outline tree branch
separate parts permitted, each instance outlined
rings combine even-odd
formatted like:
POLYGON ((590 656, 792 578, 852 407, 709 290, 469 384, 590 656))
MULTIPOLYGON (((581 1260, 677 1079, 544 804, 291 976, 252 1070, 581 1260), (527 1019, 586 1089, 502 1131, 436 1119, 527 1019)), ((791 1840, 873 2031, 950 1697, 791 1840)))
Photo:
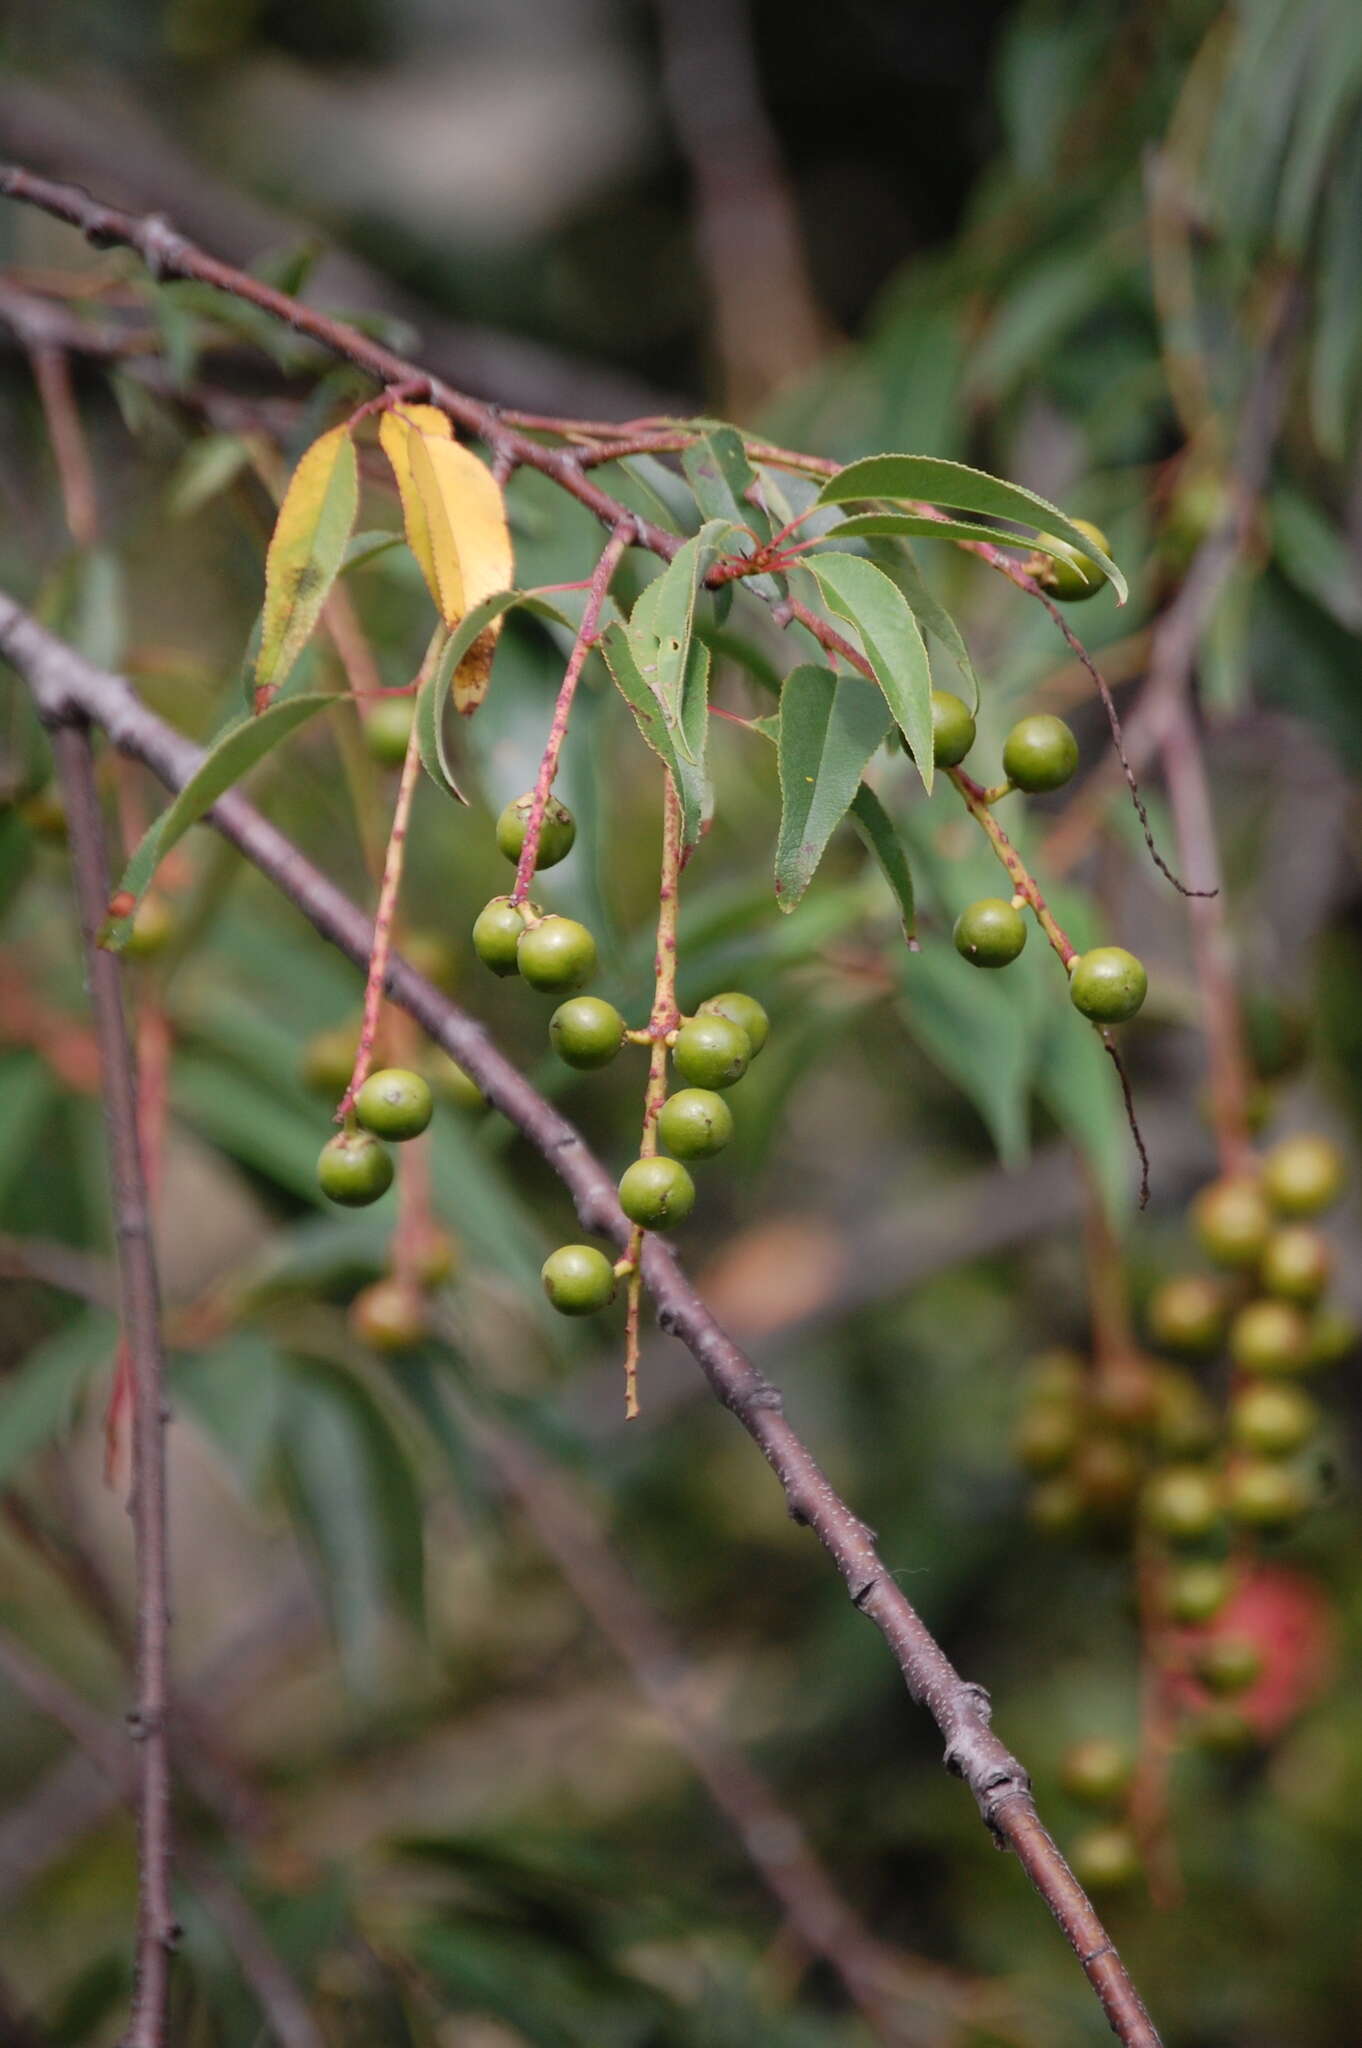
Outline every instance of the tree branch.
POLYGON ((170 1957, 179 1935, 170 1898, 171 1836, 167 1653, 169 1620, 164 1431, 164 1363, 149 1205, 138 1133, 135 1069, 123 1006, 121 963, 96 943, 108 902, 109 880, 89 730, 84 719, 69 718, 51 731, 54 756, 68 814, 72 867, 102 1074, 119 1280, 120 1325, 133 1372, 133 1517, 137 1583, 137 1702, 132 1727, 140 1746, 138 1809, 139 1889, 134 1997, 126 2048, 162 2048, 165 2039, 170 1957))
MULTIPOLYGON (((642 1264, 661 1325, 689 1348, 720 1401, 738 1417, 776 1472, 793 1519, 813 1529, 837 1564, 854 1604, 875 1622, 890 1645, 911 1697, 928 1709, 945 1739, 947 1768, 965 1779, 994 1838, 1014 1850, 1073 1947, 1115 2033, 1130 2048, 1158 2048, 1159 2038, 1109 1937, 1036 1812, 1026 1771, 991 1730, 988 1695, 957 1673, 878 1556, 872 1533, 841 1499, 783 1413, 781 1397, 722 1330, 690 1284, 667 1243, 649 1232, 642 1264)), ((618 1206, 613 1179, 572 1126, 500 1053, 481 1026, 396 956, 387 975, 390 993, 477 1082, 488 1099, 555 1169, 573 1196, 584 1227, 626 1248, 632 1228, 618 1206)), ((173 790, 184 786, 203 758, 200 750, 145 709, 124 679, 100 670, 39 625, 9 598, 0 595, 0 651, 26 679, 49 726, 89 718, 103 726, 115 746, 139 759, 173 790)), ((369 959, 374 934, 370 920, 241 797, 230 792, 208 816, 327 938, 361 966, 369 959)))

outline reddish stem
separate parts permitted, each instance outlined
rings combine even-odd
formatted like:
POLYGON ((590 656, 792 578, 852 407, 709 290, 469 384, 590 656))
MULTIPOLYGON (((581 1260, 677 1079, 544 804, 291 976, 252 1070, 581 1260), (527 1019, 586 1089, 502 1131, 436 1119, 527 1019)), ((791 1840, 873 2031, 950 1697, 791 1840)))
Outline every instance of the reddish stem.
POLYGON ((635 529, 631 521, 616 524, 592 575, 579 629, 571 650, 535 784, 531 806, 510 901, 516 905, 526 901, 537 865, 541 831, 580 676, 588 655, 598 635, 600 617, 616 566, 634 537, 635 529))
POLYGON ((420 772, 420 754, 417 727, 413 724, 401 773, 388 842, 375 917, 374 940, 367 973, 361 1030, 351 1079, 335 1113, 335 1121, 344 1123, 369 1073, 378 1032, 392 940, 393 925, 405 859, 405 849, 413 797, 420 772))

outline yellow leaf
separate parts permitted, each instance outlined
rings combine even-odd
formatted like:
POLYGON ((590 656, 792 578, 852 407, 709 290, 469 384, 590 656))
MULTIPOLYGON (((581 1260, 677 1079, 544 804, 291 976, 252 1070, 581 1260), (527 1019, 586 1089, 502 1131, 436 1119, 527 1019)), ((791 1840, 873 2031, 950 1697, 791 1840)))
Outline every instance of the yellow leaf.
POLYGON ((398 487, 408 544, 417 562, 437 609, 441 609, 441 599, 425 502, 413 479, 411 445, 421 432, 432 439, 449 438, 452 432, 447 417, 427 405, 390 409, 382 414, 379 427, 380 443, 390 463, 398 487))
POLYGON ((320 436, 303 454, 285 492, 267 554, 260 648, 255 671, 258 705, 283 684, 316 625, 327 596, 343 562, 358 505, 358 465, 348 426, 341 425, 320 436))

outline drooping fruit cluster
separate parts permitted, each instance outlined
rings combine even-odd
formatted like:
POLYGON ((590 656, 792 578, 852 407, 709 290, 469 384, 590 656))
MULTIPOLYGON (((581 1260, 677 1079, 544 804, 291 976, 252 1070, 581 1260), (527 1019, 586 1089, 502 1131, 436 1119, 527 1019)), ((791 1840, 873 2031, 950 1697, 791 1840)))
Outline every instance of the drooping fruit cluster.
MULTIPOLYGON (((1260 1540, 1284 1537, 1298 1526, 1317 1497, 1320 1406, 1301 1379, 1347 1355, 1355 1340, 1350 1324, 1324 1300, 1334 1257, 1315 1220, 1342 1192, 1343 1164, 1336 1147, 1322 1135, 1285 1138, 1249 1169, 1209 1183, 1191 1204, 1192 1236, 1218 1271, 1187 1271, 1161 1282, 1147 1301, 1145 1319, 1150 1342, 1164 1356, 1086 1363, 1074 1353, 1051 1352, 1033 1362, 1013 1448, 1034 1482, 1028 1510, 1035 1525, 1052 1533, 1136 1543, 1146 1629, 1158 1636, 1158 1663, 1191 1736, 1213 1748, 1244 1739, 1248 1725, 1231 1699, 1253 1687, 1262 1669, 1262 1648, 1236 1627, 1236 1598, 1260 1540)), ((1092 1868, 1075 1845, 1075 1866, 1093 1883, 1110 1842, 1095 1844, 1092 1868)))
MULTIPOLYGON (((1047 712, 1025 716, 1010 729, 1003 746, 1004 783, 993 790, 974 790, 976 804, 992 804, 1014 790, 1032 795, 1061 789, 1077 770, 1079 755, 1076 739, 1065 722, 1047 712)), ((1126 1022, 1140 1010, 1147 992, 1147 973, 1139 958, 1121 947, 1104 946, 1074 957, 1069 963, 1071 1000, 1080 1013, 1100 1026, 1126 1022)), ((1026 896, 1019 894, 1010 899, 983 897, 964 907, 954 923, 953 938, 957 952, 972 965, 984 969, 1002 969, 1018 958, 1027 942, 1026 896)), ((963 762, 975 739, 975 720, 963 701, 950 693, 936 690, 932 697, 935 764, 953 769, 963 762)), ((1106 547, 1096 529, 1090 529, 1101 546, 1106 547)))

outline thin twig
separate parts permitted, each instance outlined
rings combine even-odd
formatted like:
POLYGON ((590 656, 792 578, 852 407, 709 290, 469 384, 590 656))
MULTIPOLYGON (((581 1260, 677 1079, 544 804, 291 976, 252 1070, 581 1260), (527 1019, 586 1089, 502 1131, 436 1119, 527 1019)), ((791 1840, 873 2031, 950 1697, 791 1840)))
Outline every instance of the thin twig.
MULTIPOLYGON (((1158 2048, 1159 2037, 1106 1931, 1038 1816, 1025 1770, 990 1728, 989 1696, 957 1673, 877 1554, 872 1533, 836 1492, 784 1415, 781 1396, 725 1334, 691 1286, 670 1247, 654 1233, 646 1234, 641 1266, 662 1327, 687 1345, 718 1399, 740 1420, 776 1473, 793 1519, 815 1531, 840 1571, 854 1604, 882 1630, 912 1698, 928 1709, 945 1739, 947 1768, 967 1781, 989 1831, 1015 1851, 1077 1955, 1117 2036, 1130 2048, 1158 2048)), ((488 1098, 552 1165, 573 1195, 582 1225, 626 1248, 632 1232, 617 1200, 613 1178, 571 1125, 496 1049, 483 1027, 396 956, 389 965, 389 992, 475 1080, 488 1098)), ((0 594, 0 651, 27 680, 49 725, 84 716, 100 722, 116 746, 140 759, 171 788, 181 788, 202 762, 202 751, 146 710, 124 679, 100 670, 0 594)), ((229 792, 207 815, 320 931, 360 966, 370 958, 374 931, 370 920, 240 796, 229 792)))
MULTIPOLYGON (((281 2048, 325 2048, 324 2040, 300 1992, 269 1943, 249 1906, 235 1887, 201 1855, 188 1849, 182 1857, 193 1888, 220 1926, 281 2048)), ((90 1759, 124 1799, 135 1804, 138 1784, 123 1741, 116 1728, 7 1632, 0 1629, 0 1672, 38 1711, 64 1729, 81 1752, 90 1759)))
POLYGON ((98 538, 98 513, 96 489, 89 453, 72 389, 69 362, 64 350, 43 345, 32 348, 31 362, 58 471, 65 520, 73 541, 82 549, 92 546, 98 538))
POLYGON ((556 774, 580 675, 598 635, 601 615, 613 575, 636 530, 632 520, 615 525, 589 582, 584 609, 557 698, 549 734, 540 763, 511 896, 512 904, 526 901, 536 869, 543 821, 556 774))
POLYGON ((115 1235, 118 1254, 121 1329, 134 1372, 132 1514, 137 1578, 137 1703, 131 1726, 139 1747, 139 1891, 134 2000, 125 2048, 164 2048, 170 1959, 179 1934, 172 1907, 168 1668, 169 1600, 166 1518, 164 1363, 150 1214, 139 1138, 135 1073, 122 996, 122 969, 117 957, 98 946, 110 885, 88 725, 67 721, 51 732, 54 757, 68 815, 73 875, 85 953, 86 971, 102 1068, 115 1235))

